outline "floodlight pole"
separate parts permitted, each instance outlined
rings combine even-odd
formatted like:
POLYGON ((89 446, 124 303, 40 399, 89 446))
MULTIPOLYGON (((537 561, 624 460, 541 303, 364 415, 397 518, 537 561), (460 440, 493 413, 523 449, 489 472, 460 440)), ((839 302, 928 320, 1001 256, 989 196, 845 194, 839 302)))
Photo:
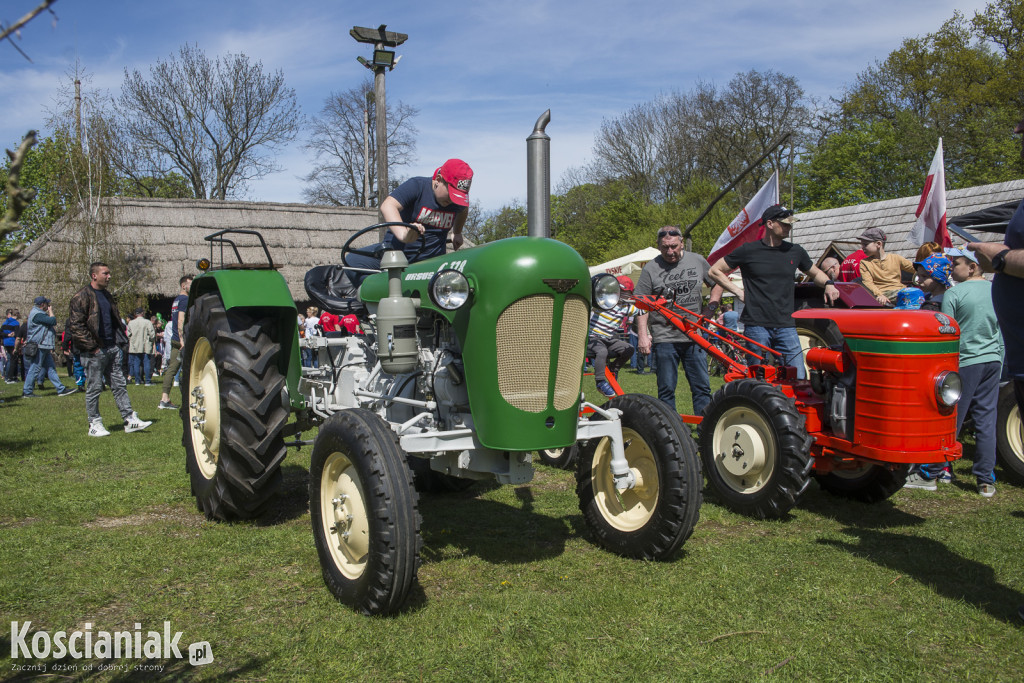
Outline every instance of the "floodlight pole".
MULTIPOLYGON (((377 200, 378 214, 381 220, 380 205, 384 197, 388 196, 388 167, 385 78, 386 66, 368 63, 360 57, 359 62, 374 72, 374 88, 377 164, 377 200)), ((376 29, 355 26, 351 29, 350 34, 357 42, 375 45, 374 50, 382 50, 388 47, 396 47, 407 41, 408 35, 386 31, 386 25, 382 24, 376 29)))

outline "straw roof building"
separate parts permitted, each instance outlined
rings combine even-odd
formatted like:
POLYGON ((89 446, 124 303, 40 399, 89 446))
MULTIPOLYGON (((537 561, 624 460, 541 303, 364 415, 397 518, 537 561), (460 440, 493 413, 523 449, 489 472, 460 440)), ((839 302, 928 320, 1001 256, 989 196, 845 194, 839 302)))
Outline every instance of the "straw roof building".
MULTIPOLYGON (((132 198, 111 198, 106 200, 110 224, 108 239, 132 249, 146 264, 144 282, 139 283, 141 292, 149 298, 151 310, 169 314, 171 299, 179 289, 179 278, 185 274, 195 274, 197 259, 211 256, 211 245, 203 237, 224 229, 256 230, 263 236, 273 260, 289 285, 293 299, 301 303, 309 300, 303 286, 304 274, 313 266, 340 262, 340 248, 355 231, 378 222, 376 209, 230 201, 132 198)), ((54 299, 55 309, 60 300, 55 292, 43 290, 55 288, 50 273, 65 259, 69 248, 83 242, 83 229, 74 216, 65 216, 50 230, 26 248, 17 258, 0 269, 0 304, 2 308, 17 307, 26 315, 35 297, 42 294, 54 299)), ((266 259, 257 239, 242 235, 233 237, 245 262, 265 263, 266 259)), ((68 289, 75 291, 88 282, 88 273, 72 274, 68 289)), ((124 274, 115 272, 111 287, 116 288, 124 279, 124 274)), ((234 262, 234 256, 225 249, 225 262, 234 262)), ((219 263, 219 246, 214 254, 214 263, 219 263)), ((377 241, 368 234, 365 242, 377 241)))

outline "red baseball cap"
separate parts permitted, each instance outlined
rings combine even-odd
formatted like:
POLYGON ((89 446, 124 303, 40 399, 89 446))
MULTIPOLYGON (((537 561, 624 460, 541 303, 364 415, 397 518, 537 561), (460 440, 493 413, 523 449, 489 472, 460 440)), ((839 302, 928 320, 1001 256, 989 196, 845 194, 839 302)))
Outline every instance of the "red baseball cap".
POLYGON ((448 184, 449 196, 452 202, 460 206, 468 206, 468 196, 473 176, 473 171, 468 164, 459 159, 449 159, 435 171, 434 177, 440 176, 448 184))
POLYGON ((632 281, 628 276, 623 275, 616 277, 621 289, 630 292, 634 291, 634 285, 632 281))

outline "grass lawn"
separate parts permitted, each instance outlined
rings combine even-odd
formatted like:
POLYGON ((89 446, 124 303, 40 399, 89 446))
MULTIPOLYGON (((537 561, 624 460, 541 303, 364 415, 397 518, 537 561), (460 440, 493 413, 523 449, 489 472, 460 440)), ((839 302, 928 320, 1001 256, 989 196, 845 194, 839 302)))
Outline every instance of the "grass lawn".
MULTIPOLYGON (((0 679, 43 679, 42 672, 17 670, 29 664, 46 665, 45 680, 129 680, 155 676, 147 671, 100 670, 104 666, 153 666, 167 679, 401 681, 556 680, 560 681, 937 680, 1021 681, 1024 677, 1024 623, 1015 616, 1024 599, 1024 490, 1001 483, 993 500, 977 496, 968 458, 955 464, 956 481, 935 492, 901 491, 887 501, 871 506, 833 498, 815 485, 785 521, 756 521, 733 514, 707 496, 696 531, 673 562, 628 561, 601 550, 588 540, 570 473, 538 465, 534 481, 522 487, 478 485, 459 495, 421 497, 424 542, 419 580, 409 609, 394 618, 362 618, 335 601, 322 582, 309 522, 307 487, 309 448, 290 452, 283 469, 285 485, 271 512, 254 522, 229 524, 206 522, 190 495, 177 412, 156 410, 160 387, 129 387, 136 410, 155 425, 142 433, 124 434, 109 391, 100 398, 110 437, 88 438, 83 394, 57 398, 51 387, 33 399, 20 399, 20 385, 0 385, 0 652, 0 679), (182 634, 179 645, 209 641, 215 661, 199 668, 177 659, 11 659, 10 622, 33 622, 28 633, 82 630, 88 622, 93 631, 162 631, 164 620, 182 634)), ((621 375, 625 390, 656 394, 653 376, 621 375)), ((596 398, 591 377, 585 379, 588 396, 596 398)))

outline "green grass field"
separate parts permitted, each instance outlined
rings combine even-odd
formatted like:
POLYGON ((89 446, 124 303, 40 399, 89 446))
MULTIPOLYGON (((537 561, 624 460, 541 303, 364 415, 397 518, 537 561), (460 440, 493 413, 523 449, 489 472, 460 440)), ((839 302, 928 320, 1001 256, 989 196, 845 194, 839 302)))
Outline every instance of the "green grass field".
MULTIPOLYGON (((570 473, 538 465, 534 482, 520 487, 478 485, 459 495, 421 497, 424 545, 418 586, 408 610, 393 618, 362 618, 334 600, 322 583, 309 522, 307 486, 308 448, 290 453, 284 465, 284 486, 274 507, 262 520, 231 524, 207 522, 197 510, 187 482, 178 413, 156 410, 160 387, 129 387, 136 410, 156 423, 144 433, 124 434, 109 391, 102 394, 101 410, 113 434, 101 439, 87 437, 83 394, 59 398, 46 388, 37 399, 21 400, 20 385, 2 385, 0 412, 0 648, 4 655, 0 679, 79 680, 139 679, 408 681, 549 680, 563 681, 938 680, 1021 681, 1024 677, 1024 624, 1015 616, 1024 599, 1024 490, 1001 483, 994 499, 977 497, 968 459, 955 464, 956 481, 935 493, 905 490, 874 506, 839 500, 813 487, 785 521, 755 521, 731 513, 707 496, 694 534, 674 561, 653 563, 623 559, 600 550, 587 537, 570 473), (209 641, 215 661, 199 668, 177 659, 11 659, 12 621, 32 621, 30 633, 80 629, 162 631, 164 621, 183 634, 179 645, 209 641), (155 671, 102 668, 123 665, 155 667, 155 671), (40 664, 46 672, 21 669, 40 664)), ((623 373, 626 390, 655 394, 653 377, 623 373)), ((591 378, 584 387, 595 397, 591 378)))

